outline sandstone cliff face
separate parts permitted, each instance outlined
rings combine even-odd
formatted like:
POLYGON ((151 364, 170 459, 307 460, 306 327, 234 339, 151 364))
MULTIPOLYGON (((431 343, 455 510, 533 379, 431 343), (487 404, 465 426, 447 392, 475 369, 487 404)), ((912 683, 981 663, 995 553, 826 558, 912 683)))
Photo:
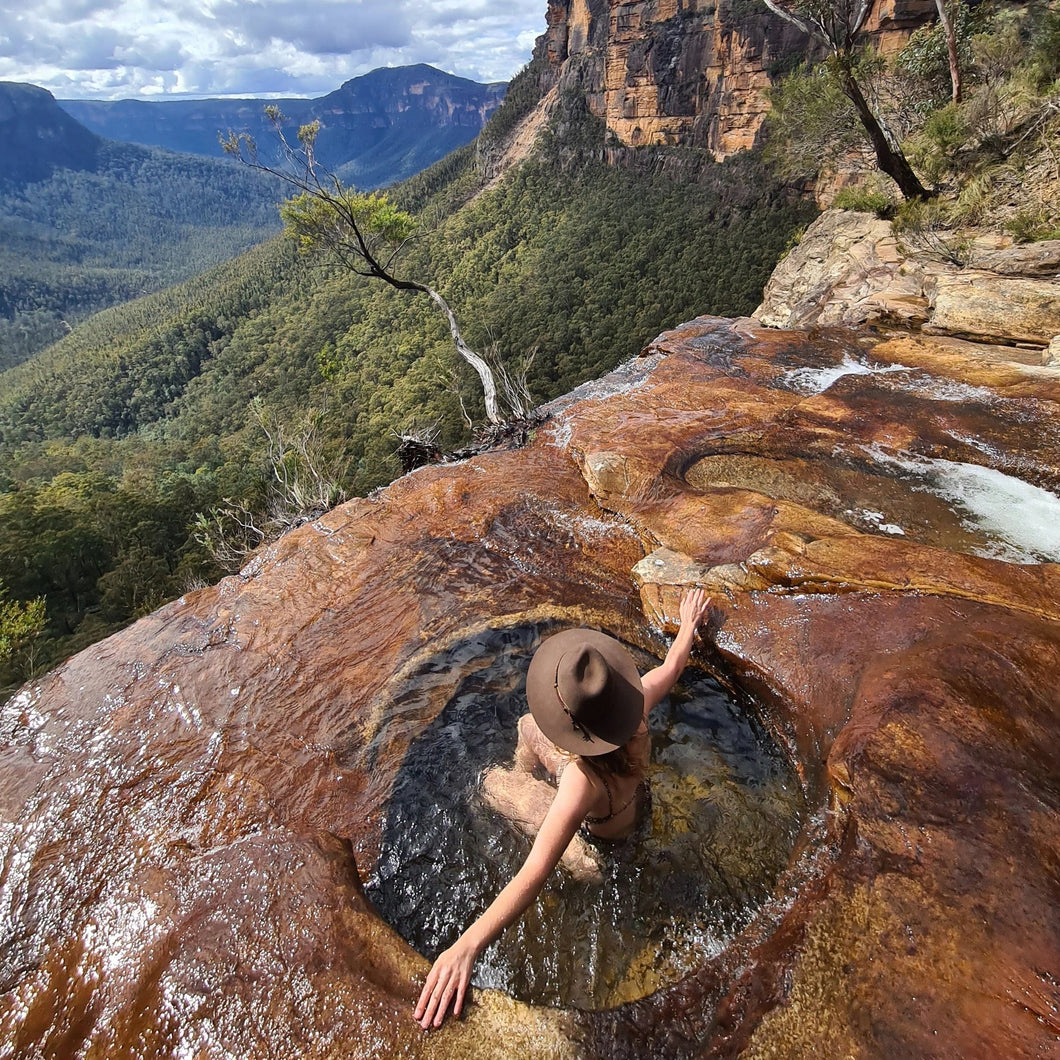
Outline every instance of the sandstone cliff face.
MULTIPOLYGON (((1045 1056, 1056 1050, 1060 740, 1055 675, 1060 665, 1060 410, 1055 372, 972 357, 948 340, 844 328, 807 333, 764 329, 753 322, 700 319, 659 338, 641 359, 559 401, 529 447, 422 469, 285 536, 238 575, 167 606, 25 689, 0 711, 0 968, 0 1037, 17 1056, 392 1057, 1045 1056), (610 1011, 584 1012, 523 1003, 480 989, 468 1017, 427 1036, 409 1018, 427 964, 376 914, 361 888, 387 860, 388 820, 415 752, 443 777, 451 760, 423 742, 448 731, 476 693, 519 694, 527 647, 554 627, 593 624, 658 657, 684 587, 697 582, 711 590, 717 614, 698 640, 695 660, 720 676, 788 756, 806 806, 790 860, 764 901, 673 980, 610 1011)), ((469 892, 439 880, 423 915, 464 915, 469 892)), ((733 817, 730 791, 725 784, 690 790, 721 820, 733 817)), ((656 786, 651 826, 682 810, 679 791, 656 786)), ((414 850, 438 809, 429 804, 404 824, 414 850)), ((578 900, 610 912, 614 893, 584 887, 578 900)), ((665 957, 649 948, 629 961, 651 969, 665 957)))
MULTIPOLYGON (((537 46, 560 78, 574 76, 584 85, 586 65, 593 66, 596 89, 588 95, 593 112, 604 119, 616 142, 626 146, 677 144, 704 147, 719 159, 753 146, 768 108, 764 93, 786 56, 805 54, 810 46, 806 37, 755 0, 549 0, 547 31, 537 46)), ((877 6, 867 30, 883 51, 895 50, 934 10, 933 0, 885 0, 877 6)))

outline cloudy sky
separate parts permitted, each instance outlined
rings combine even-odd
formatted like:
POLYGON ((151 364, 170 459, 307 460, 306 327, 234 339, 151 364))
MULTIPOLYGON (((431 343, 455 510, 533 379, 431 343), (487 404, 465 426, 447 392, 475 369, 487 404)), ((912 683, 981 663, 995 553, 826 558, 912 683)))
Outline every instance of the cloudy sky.
POLYGON ((535 37, 544 31, 546 0, 28 0, 0 0, 0 80, 29 82, 49 89, 56 97, 101 99, 241 95, 323 95, 344 81, 379 67, 426 62, 448 72, 480 81, 508 80, 529 59, 535 37))

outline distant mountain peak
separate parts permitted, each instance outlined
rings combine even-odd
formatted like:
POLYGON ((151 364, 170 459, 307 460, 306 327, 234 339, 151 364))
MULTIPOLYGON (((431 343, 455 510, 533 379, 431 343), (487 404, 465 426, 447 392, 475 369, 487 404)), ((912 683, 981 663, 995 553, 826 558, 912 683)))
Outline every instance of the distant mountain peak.
POLYGON ((410 176, 473 139, 505 96, 506 83, 483 84, 423 64, 380 68, 345 82, 337 89, 316 99, 211 99, 191 101, 62 101, 60 106, 90 129, 108 138, 220 158, 218 134, 231 130, 250 133, 256 140, 264 161, 270 161, 271 128, 263 113, 266 103, 276 104, 294 128, 316 118, 325 126, 317 145, 318 160, 361 188, 378 187, 410 176))
POLYGON ((0 183, 23 185, 47 179, 56 168, 95 171, 102 140, 77 121, 59 106, 51 92, 34 85, 17 82, 0 82, 0 143, 4 144, 0 156, 0 183))

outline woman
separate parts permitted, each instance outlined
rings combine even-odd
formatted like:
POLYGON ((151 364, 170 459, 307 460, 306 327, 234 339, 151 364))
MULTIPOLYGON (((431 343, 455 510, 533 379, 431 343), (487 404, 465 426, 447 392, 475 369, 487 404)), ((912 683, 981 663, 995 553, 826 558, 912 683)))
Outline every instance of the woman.
POLYGON ((650 747, 648 716, 676 682, 688 662, 696 629, 710 603, 702 588, 688 591, 680 605, 680 629, 663 663, 640 678, 628 652, 614 639, 591 630, 569 630, 546 639, 535 654, 527 674, 527 697, 533 724, 520 723, 520 745, 516 759, 530 751, 544 761, 536 747, 543 737, 572 757, 559 774, 558 788, 524 864, 484 912, 433 964, 415 1008, 415 1018, 424 1029, 441 1026, 451 1006, 454 1015, 460 1015, 474 964, 480 953, 531 905, 581 826, 598 839, 614 841, 630 836, 647 801, 646 773, 650 747))

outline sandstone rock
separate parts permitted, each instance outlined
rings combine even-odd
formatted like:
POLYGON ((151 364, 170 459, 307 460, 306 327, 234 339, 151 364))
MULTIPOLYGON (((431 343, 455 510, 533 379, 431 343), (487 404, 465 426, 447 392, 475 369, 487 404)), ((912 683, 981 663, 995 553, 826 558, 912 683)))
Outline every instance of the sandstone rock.
POLYGON ((976 339, 1045 345, 1060 328, 1060 281, 1039 280, 1010 276, 1002 277, 978 270, 965 270, 954 275, 940 275, 934 280, 933 311, 924 330, 932 333, 951 334, 976 339))
POLYGON ((912 322, 928 318, 927 302, 918 273, 901 271, 904 262, 888 222, 854 211, 826 211, 807 230, 796 248, 777 265, 764 291, 763 301, 753 315, 757 320, 774 327, 859 323, 880 318, 884 306, 893 305, 899 318, 912 322))
MULTIPOLYGON (((285 536, 244 573, 168 605, 25 688, 2 709, 0 800, 5 988, 0 1035, 19 1055, 170 1055, 193 1048, 203 1055, 498 1057, 770 1055, 1037 1056, 1055 1049, 1056 864, 1060 853, 1060 716, 1054 680, 1060 661, 1056 371, 978 358, 940 338, 822 329, 814 335, 704 318, 657 339, 647 357, 580 397, 558 401, 530 447, 422 469, 285 536), (390 809, 413 747, 459 711, 481 675, 484 635, 503 646, 523 628, 591 624, 659 656, 658 624, 672 630, 680 591, 691 582, 710 587, 717 611, 695 650, 790 755, 808 808, 792 860, 765 901, 670 983, 647 974, 665 955, 633 952, 614 996, 636 998, 604 1012, 577 1012, 517 1002, 477 989, 467 1017, 425 1036, 409 1015, 427 964, 374 912, 361 886, 381 867, 390 809), (952 505, 952 525, 938 525, 938 505, 952 505)), ((442 882, 430 909, 454 896, 442 882)), ((509 690, 519 679, 499 655, 509 690)))
POLYGON ((1042 355, 1042 364, 1049 366, 1060 366, 1060 335, 1055 335, 1042 355))
POLYGON ((972 263, 975 268, 989 271, 1001 275, 1008 275, 1028 277, 1050 277, 1060 275, 1060 240, 1047 240, 1034 243, 1015 245, 979 252, 973 256, 972 263))
MULTIPOLYGON (((644 0, 607 4, 600 0, 550 0, 547 11, 548 32, 539 40, 535 51, 553 66, 553 77, 584 79, 587 62, 596 68, 590 79, 601 83, 600 94, 590 93, 590 105, 618 141, 627 146, 679 144, 706 148, 718 160, 754 146, 768 109, 766 91, 771 83, 770 58, 806 50, 805 35, 761 5, 644 0)), ((875 45, 887 54, 901 48, 914 28, 933 17, 933 0, 909 0, 873 13, 865 29, 875 45)))
MULTIPOLYGON (((891 325, 994 344, 1044 347, 1060 326, 1060 279, 1048 278, 1060 253, 1060 243, 978 250, 973 255, 978 266, 997 266, 997 273, 984 268, 961 269, 922 252, 916 257, 902 251, 890 230, 889 223, 859 212, 827 210, 811 225, 797 247, 776 267, 754 317, 769 326, 790 327, 870 323, 891 325)), ((1009 357, 1019 360, 1029 359, 1014 350, 1009 357)))

